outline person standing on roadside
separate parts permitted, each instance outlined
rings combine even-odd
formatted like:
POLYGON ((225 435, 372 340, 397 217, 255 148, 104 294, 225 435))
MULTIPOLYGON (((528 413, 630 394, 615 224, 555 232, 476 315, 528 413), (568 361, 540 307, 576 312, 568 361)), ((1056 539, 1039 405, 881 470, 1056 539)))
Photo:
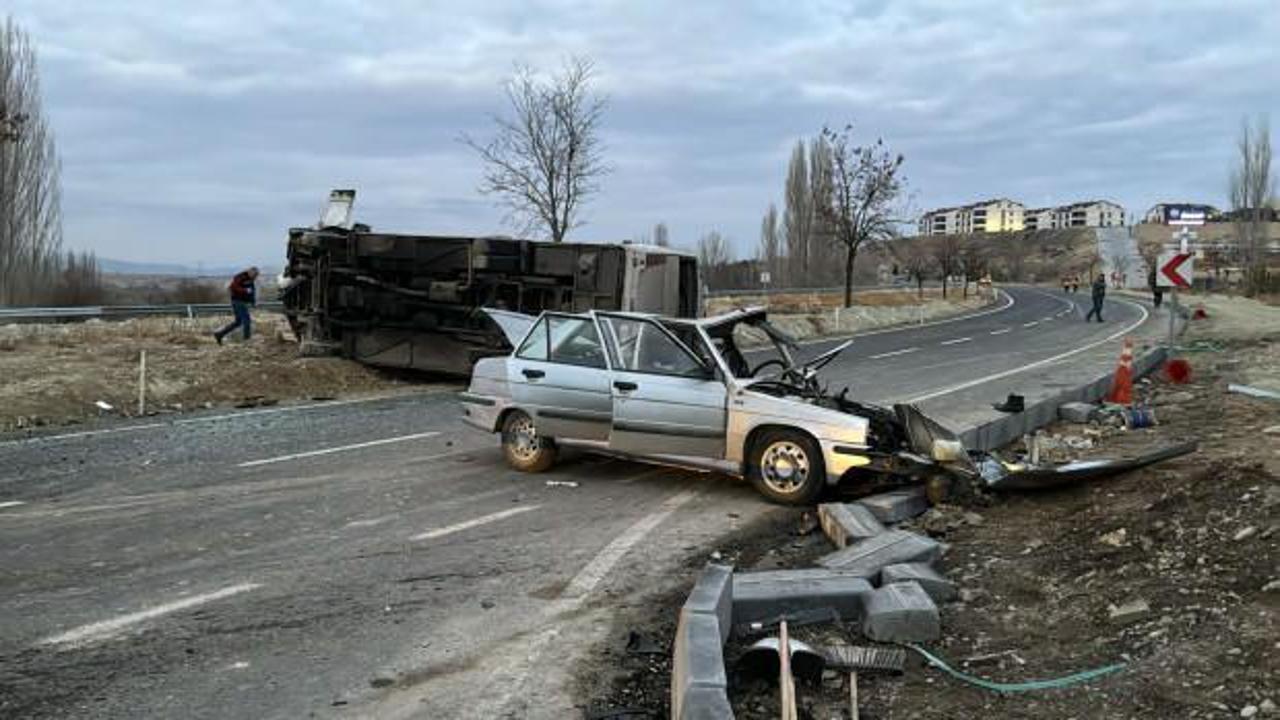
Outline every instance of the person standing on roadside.
POLYGON ((1158 308, 1162 306, 1163 290, 1158 284, 1156 271, 1153 265, 1149 272, 1148 282, 1153 298, 1153 307, 1158 308))
POLYGON ((1102 312, 1103 304, 1105 299, 1107 284, 1105 275, 1099 274, 1092 285, 1092 308, 1086 316, 1086 322, 1096 315, 1099 323, 1103 323, 1102 312))
POLYGON ((251 318, 249 308, 256 303, 256 279, 260 273, 257 267, 251 267, 234 275, 228 287, 234 320, 230 323, 212 334, 219 345, 223 343, 223 338, 239 327, 242 331, 244 340, 249 340, 251 336, 251 318))

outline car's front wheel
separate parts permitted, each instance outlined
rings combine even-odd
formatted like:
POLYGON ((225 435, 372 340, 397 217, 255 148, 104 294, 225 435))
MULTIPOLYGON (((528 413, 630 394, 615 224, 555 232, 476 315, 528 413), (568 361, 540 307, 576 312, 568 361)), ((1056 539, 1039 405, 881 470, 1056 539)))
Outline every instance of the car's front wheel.
POLYGON ((825 485, 825 468, 822 455, 816 443, 809 437, 797 431, 780 429, 767 431, 753 444, 748 470, 748 478, 761 493, 774 502, 790 505, 807 505, 816 501, 825 485))
POLYGON ((534 473, 546 471, 554 464, 557 449, 551 439, 540 436, 531 417, 523 411, 516 410, 508 414, 502 425, 502 445, 507 462, 511 467, 521 471, 534 473))

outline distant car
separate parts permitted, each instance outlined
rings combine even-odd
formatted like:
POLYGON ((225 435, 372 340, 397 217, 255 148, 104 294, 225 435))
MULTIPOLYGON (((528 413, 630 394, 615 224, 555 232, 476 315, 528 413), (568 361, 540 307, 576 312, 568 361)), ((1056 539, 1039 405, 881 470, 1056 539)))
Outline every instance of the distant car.
POLYGON ((817 372, 853 343, 849 340, 804 362, 796 362, 797 344, 768 323, 765 310, 754 307, 704 319, 680 319, 636 313, 595 311, 579 314, 547 312, 537 317, 498 310, 487 310, 516 349, 508 356, 482 359, 475 365, 469 389, 460 395, 467 423, 490 432, 500 432, 506 458, 513 468, 536 473, 552 467, 559 446, 576 446, 651 462, 721 471, 746 478, 770 500, 790 505, 814 502, 825 487, 851 476, 867 481, 914 479, 933 481, 935 489, 954 473, 973 469, 955 437, 908 405, 889 410, 825 393, 817 372))

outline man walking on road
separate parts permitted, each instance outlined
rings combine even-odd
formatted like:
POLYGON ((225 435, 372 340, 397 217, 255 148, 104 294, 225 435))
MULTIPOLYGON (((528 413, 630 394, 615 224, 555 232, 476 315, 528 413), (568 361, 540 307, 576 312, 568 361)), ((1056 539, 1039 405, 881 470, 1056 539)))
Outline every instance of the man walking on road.
POLYGON ((1086 322, 1096 315, 1099 323, 1103 323, 1102 313, 1102 309, 1106 293, 1106 279, 1105 275, 1099 274, 1092 285, 1092 308, 1086 316, 1086 322))
POLYGON ((242 328, 243 338, 247 341, 251 336, 251 319, 249 307, 256 304, 256 282, 259 272, 258 267, 250 267, 234 276, 229 285, 229 291, 234 321, 212 334, 220 346, 224 338, 238 327, 242 328))

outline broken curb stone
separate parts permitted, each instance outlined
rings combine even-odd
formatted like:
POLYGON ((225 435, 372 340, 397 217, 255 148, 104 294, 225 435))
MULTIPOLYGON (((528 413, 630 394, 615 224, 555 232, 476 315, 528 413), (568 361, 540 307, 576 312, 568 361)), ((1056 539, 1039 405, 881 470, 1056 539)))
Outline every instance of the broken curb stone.
POLYGON ((851 543, 871 538, 887 530, 868 507, 859 504, 827 503, 818 506, 818 517, 824 532, 837 548, 843 548, 851 543))
POLYGON ((918 486, 879 494, 860 499, 857 504, 867 507, 881 523, 891 524, 923 514, 930 507, 924 486, 918 486))
POLYGON ((1078 402, 1069 402, 1058 407, 1058 415, 1063 421, 1081 424, 1085 424, 1090 422, 1096 409, 1094 405, 1088 403, 1078 402))
POLYGON ((913 582, 905 582, 886 585, 868 595, 862 627, 864 635, 869 639, 880 642, 925 642, 937 640, 941 634, 939 615, 936 606, 921 586, 913 582))
POLYGON ((733 618, 735 623, 748 623, 772 619, 785 614, 828 608, 834 610, 841 619, 852 620, 860 617, 865 598, 872 590, 870 583, 864 578, 829 569, 815 568, 810 569, 768 571, 736 574, 733 580, 733 618))
POLYGON ((829 554, 819 559, 818 564, 823 567, 841 571, 846 574, 858 576, 871 581, 878 577, 882 568, 888 565, 917 562, 932 563, 941 556, 942 546, 934 540, 908 531, 892 530, 829 554))
POLYGON ((720 626, 721 644, 726 641, 733 621, 732 613, 734 596, 733 585, 734 572, 731 566, 708 563, 702 571, 681 610, 681 617, 691 613, 713 614, 720 626))
POLYGON ((707 704, 707 697, 726 696, 727 683, 721 643, 719 624, 714 614, 688 613, 682 611, 673 648, 671 686, 672 717, 679 718, 696 716, 684 714, 686 710, 707 704))
POLYGON ((887 585, 902 582, 915 582, 926 592, 935 603, 948 602, 956 598, 958 593, 955 585, 929 565, 922 563, 903 563, 884 567, 881 572, 881 585, 887 585))

